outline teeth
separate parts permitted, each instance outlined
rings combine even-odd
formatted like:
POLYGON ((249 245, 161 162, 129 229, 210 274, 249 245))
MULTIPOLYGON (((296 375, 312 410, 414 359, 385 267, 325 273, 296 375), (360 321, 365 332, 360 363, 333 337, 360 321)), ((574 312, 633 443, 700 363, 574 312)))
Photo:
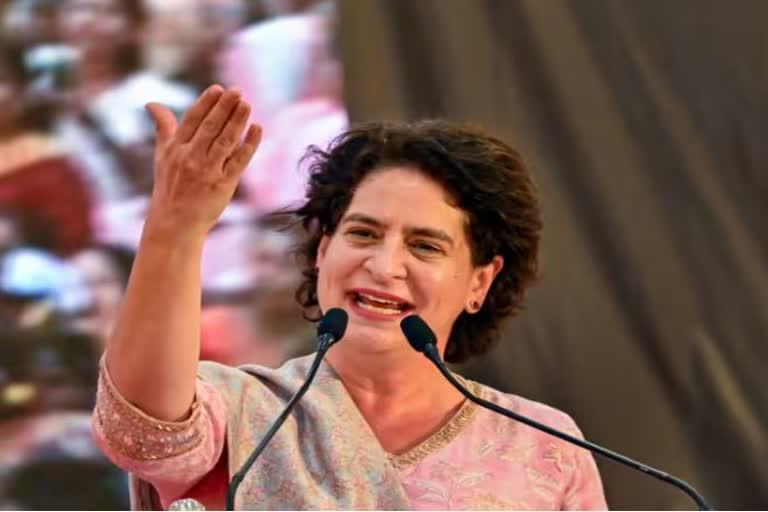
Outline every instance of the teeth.
POLYGON ((364 294, 358 294, 360 297, 370 301, 384 305, 391 305, 395 307, 399 307, 402 305, 397 302, 384 299, 364 294))
POLYGON ((400 314, 400 310, 387 307, 378 307, 371 304, 365 302, 359 299, 355 299, 355 303, 363 309, 382 314, 391 315, 396 315, 400 314))

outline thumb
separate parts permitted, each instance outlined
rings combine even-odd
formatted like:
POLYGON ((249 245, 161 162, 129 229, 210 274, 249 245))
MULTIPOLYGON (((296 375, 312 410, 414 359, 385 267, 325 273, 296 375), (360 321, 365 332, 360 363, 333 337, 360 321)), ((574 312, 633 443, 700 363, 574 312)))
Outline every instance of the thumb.
POLYGON ((163 105, 156 103, 148 103, 145 108, 152 118, 155 126, 155 131, 158 143, 165 143, 174 133, 178 124, 177 120, 173 112, 163 105))

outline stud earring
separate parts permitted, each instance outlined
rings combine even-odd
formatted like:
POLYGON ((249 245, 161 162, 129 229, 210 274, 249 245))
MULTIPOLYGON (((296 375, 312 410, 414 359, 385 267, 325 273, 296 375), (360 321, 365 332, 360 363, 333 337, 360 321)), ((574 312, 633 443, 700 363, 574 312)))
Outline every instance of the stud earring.
POLYGON ((474 299, 471 303, 472 312, 476 312, 480 309, 481 305, 480 305, 479 301, 475 300, 474 299))

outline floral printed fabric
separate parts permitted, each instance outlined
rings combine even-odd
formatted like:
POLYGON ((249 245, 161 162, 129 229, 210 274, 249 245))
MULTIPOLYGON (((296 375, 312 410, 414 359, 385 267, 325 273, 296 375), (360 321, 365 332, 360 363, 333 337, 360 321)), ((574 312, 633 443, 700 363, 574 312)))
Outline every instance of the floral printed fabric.
MULTIPOLYGON (((502 509, 571 510, 607 509, 601 483, 594 460, 589 452, 467 402, 446 426, 411 451, 396 456, 385 453, 333 369, 323 363, 312 387, 249 473, 238 491, 237 507, 253 509, 334 509, 443 510, 502 509)), ((196 406, 189 420, 174 425, 154 420, 123 400, 109 380, 104 367, 94 417, 94 434, 102 449, 118 465, 134 474, 134 497, 147 495, 140 487, 152 484, 163 506, 180 497, 212 469, 226 447, 230 475, 238 470, 305 377, 313 356, 291 360, 278 370, 251 365, 237 369, 213 363, 201 363, 196 406), (137 451, 134 435, 128 435, 125 429, 137 432, 168 432, 137 451), (126 447, 124 439, 134 440, 126 447)), ((571 418, 555 409, 471 382, 470 386, 482 397, 573 435, 581 435, 571 418)))
MULTIPOLYGON (((592 455, 587 451, 488 410, 479 409, 472 420, 454 440, 411 466, 401 469, 400 476, 413 510, 607 510, 600 477, 592 455)), ((547 406, 481 386, 480 394, 485 399, 577 437, 582 436, 572 419, 565 414, 547 406)))

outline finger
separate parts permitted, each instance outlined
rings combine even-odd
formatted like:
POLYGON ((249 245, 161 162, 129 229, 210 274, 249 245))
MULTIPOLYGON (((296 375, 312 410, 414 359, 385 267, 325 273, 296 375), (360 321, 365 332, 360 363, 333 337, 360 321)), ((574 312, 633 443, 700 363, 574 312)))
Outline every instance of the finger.
POLYGON ((178 124, 176 117, 173 112, 163 105, 156 103, 148 103, 145 107, 152 119, 155 127, 155 131, 157 142, 160 144, 164 144, 174 133, 177 128, 178 124))
POLYGON ((247 124, 250 116, 251 109, 249 104, 243 100, 239 100, 231 116, 227 121, 224 127, 212 143, 208 152, 208 157, 217 161, 222 161, 228 157, 236 147, 247 124))
POLYGON ((249 127, 243 142, 235 151, 226 162, 224 168, 224 173, 229 177, 234 178, 238 178, 247 167, 249 163, 256 151, 262 139, 262 130, 260 126, 253 124, 249 127))
POLYGON ((195 147, 195 151, 203 155, 207 155, 209 149, 214 140, 219 134, 235 108, 239 101, 241 93, 237 90, 233 89, 228 89, 215 105, 207 114, 200 124, 190 142, 195 147))
POLYGON ((192 139, 202 121, 219 100, 224 93, 224 89, 218 85, 213 85, 204 91, 195 103, 185 114, 179 126, 176 134, 177 138, 180 142, 187 142, 192 139))

